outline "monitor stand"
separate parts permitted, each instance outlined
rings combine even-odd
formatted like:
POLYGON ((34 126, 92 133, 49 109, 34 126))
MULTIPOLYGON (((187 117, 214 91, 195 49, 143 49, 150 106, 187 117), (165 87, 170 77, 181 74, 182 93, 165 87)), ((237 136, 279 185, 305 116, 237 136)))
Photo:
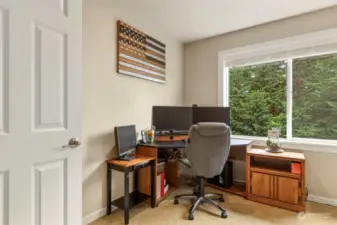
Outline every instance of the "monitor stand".
POLYGON ((125 161, 130 161, 136 158, 135 155, 126 155, 128 154, 118 157, 118 160, 125 161))

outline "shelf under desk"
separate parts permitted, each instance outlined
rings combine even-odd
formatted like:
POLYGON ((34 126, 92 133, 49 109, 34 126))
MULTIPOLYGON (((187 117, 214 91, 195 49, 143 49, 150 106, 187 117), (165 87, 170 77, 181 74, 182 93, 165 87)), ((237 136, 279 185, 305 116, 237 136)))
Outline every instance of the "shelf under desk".
MULTIPOLYGON (((163 200, 171 193, 179 187, 179 168, 178 161, 173 162, 166 162, 160 165, 164 166, 165 176, 166 180, 169 185, 169 189, 167 193, 163 197, 159 198, 156 195, 156 203, 157 205, 163 200)), ((138 187, 138 191, 146 195, 150 196, 150 168, 143 168, 138 170, 138 180, 139 178, 138 187)), ((152 157, 154 157, 156 162, 155 174, 158 174, 158 145, 154 145, 148 144, 150 145, 139 145, 136 150, 137 154, 152 157)), ((157 175, 155 178, 155 190, 157 190, 157 175)))

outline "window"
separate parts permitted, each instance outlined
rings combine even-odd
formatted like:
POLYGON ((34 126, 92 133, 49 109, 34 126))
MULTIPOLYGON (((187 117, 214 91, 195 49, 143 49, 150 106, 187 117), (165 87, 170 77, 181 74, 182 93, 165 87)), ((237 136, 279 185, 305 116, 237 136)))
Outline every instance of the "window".
POLYGON ((307 138, 330 139, 337 140, 337 54, 330 55, 327 55, 297 59, 293 59, 293 95, 292 118, 293 136, 296 137, 307 138))
POLYGON ((273 127, 280 127, 282 136, 290 139, 295 138, 326 139, 337 140, 337 54, 329 54, 309 57, 293 58, 266 63, 255 64, 246 66, 233 66, 229 68, 229 92, 229 105, 231 108, 231 128, 234 135, 259 136, 263 137, 267 135, 267 130, 273 127))

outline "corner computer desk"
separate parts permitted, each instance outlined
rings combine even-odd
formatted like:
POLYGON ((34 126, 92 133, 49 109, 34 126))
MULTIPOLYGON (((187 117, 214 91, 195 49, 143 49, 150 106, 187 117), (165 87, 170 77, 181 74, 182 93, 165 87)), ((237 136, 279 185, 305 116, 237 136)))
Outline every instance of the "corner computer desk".
MULTIPOLYGON (((184 136, 180 136, 180 140, 173 140, 163 139, 166 141, 158 141, 154 143, 146 144, 139 144, 136 151, 136 154, 155 158, 155 165, 158 165, 158 149, 184 149, 186 144, 184 140, 184 136)), ((166 180, 169 185, 169 189, 164 196, 160 198, 156 196, 156 206, 176 189, 179 187, 179 161, 175 161, 173 162, 165 162, 164 167, 165 176, 166 180)), ((235 139, 231 139, 231 149, 229 159, 235 159, 245 161, 246 159, 246 153, 250 150, 252 145, 252 141, 248 140, 235 139)), ((151 170, 149 167, 145 167, 138 170, 138 192, 139 192, 148 196, 151 196, 151 170)), ((248 192, 246 184, 234 184, 231 188, 225 189, 214 185, 208 184, 209 186, 234 194, 246 197, 248 192)), ((154 186, 155 184, 155 190, 157 190, 157 176, 155 176, 154 186)), ((158 174, 158 167, 155 167, 155 174, 158 174)))

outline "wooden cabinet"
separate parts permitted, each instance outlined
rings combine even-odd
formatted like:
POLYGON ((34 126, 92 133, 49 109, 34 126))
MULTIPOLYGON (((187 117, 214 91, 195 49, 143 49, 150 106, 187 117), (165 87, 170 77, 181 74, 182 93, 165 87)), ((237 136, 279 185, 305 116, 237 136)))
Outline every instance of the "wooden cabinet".
POLYGON ((247 193, 248 191, 247 199, 287 209, 300 212, 305 210, 305 159, 303 154, 299 153, 277 153, 273 154, 259 149, 252 149, 247 152, 247 193), (300 168, 295 170, 294 168, 300 168))

